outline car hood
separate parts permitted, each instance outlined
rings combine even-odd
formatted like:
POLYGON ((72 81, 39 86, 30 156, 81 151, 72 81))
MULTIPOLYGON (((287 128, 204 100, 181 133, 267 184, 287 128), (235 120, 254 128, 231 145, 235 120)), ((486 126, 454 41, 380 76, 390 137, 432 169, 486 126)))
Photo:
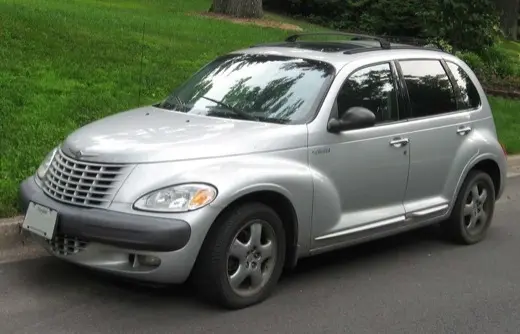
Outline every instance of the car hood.
POLYGON ((193 115, 150 107, 144 107, 120 113, 101 119, 80 128, 67 137, 62 146, 62 150, 67 154, 84 161, 115 163, 135 163, 169 161, 218 157, 273 151, 303 147, 306 143, 307 133, 305 125, 285 125, 193 115))

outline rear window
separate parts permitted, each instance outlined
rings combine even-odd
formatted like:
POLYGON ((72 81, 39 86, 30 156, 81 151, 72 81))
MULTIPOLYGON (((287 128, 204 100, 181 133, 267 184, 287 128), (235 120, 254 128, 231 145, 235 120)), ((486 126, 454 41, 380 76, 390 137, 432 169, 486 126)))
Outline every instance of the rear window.
POLYGON ((459 66, 451 62, 447 62, 448 66, 454 77, 456 82, 454 83, 457 85, 460 92, 460 98, 458 102, 458 110, 470 109, 474 109, 478 108, 481 104, 480 96, 475 86, 467 73, 459 66))

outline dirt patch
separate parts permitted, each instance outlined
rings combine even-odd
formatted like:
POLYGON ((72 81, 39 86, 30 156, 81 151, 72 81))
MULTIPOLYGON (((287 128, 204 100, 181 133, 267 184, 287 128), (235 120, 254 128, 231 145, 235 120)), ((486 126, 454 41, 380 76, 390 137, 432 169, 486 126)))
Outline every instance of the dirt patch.
POLYGON ((206 12, 201 13, 195 13, 191 14, 215 19, 228 21, 234 23, 239 24, 243 24, 256 25, 258 26, 274 28, 291 31, 303 31, 303 29, 297 25, 280 22, 264 19, 237 18, 221 14, 206 12))
POLYGON ((484 85, 484 87, 483 87, 487 94, 494 96, 504 97, 505 98, 520 99, 520 91, 512 90, 514 89, 509 90, 505 89, 500 89, 489 87, 484 85))

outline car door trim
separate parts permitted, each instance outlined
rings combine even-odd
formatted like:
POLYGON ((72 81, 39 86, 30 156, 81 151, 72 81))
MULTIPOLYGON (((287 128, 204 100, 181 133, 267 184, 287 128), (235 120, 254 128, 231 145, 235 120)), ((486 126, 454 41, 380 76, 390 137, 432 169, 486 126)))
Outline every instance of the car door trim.
POLYGON ((418 211, 412 212, 407 215, 407 217, 412 218, 420 218, 445 211, 449 210, 449 204, 443 204, 441 205, 435 206, 430 208, 424 209, 418 211))
POLYGON ((319 241, 324 240, 345 236, 351 234, 361 232, 378 228, 386 226, 403 222, 406 220, 406 217, 403 215, 396 217, 382 220, 371 223, 365 225, 352 228, 332 233, 320 236, 315 238, 315 241, 319 241))

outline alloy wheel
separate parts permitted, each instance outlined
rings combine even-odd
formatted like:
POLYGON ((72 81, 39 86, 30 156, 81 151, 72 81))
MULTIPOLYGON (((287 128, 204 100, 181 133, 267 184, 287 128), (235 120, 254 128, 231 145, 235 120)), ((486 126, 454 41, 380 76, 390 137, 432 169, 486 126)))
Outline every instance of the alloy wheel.
POLYGON ((468 234, 475 235, 481 232, 485 228, 488 218, 489 218, 490 204, 487 187, 484 182, 476 182, 471 188, 466 198, 463 210, 463 220, 464 226, 468 234))
POLYGON ((274 230, 268 222, 261 220, 255 220, 250 222, 240 229, 233 239, 228 251, 227 262, 227 267, 228 279, 231 289, 238 295, 242 297, 246 297, 257 294, 267 284, 273 273, 277 258, 277 240, 274 230))

